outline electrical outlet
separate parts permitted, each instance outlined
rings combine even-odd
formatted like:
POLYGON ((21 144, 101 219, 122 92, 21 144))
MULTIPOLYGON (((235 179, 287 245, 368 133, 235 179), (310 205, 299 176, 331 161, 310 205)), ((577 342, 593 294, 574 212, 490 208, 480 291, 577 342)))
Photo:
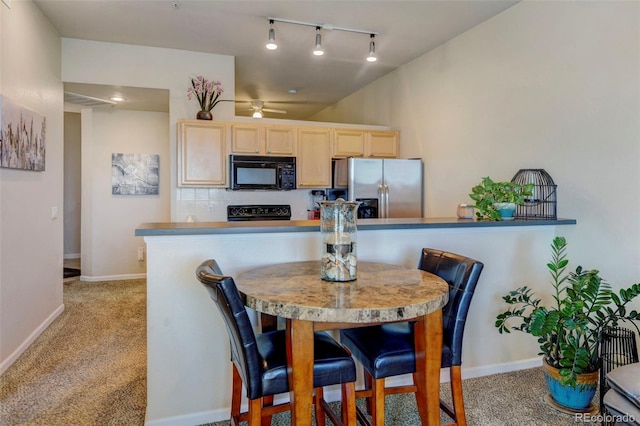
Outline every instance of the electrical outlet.
POLYGON ((137 253, 137 260, 139 261, 143 261, 144 259, 144 247, 139 247, 137 253))
POLYGON ((208 210, 209 214, 214 214, 214 206, 213 204, 209 204, 208 206, 208 210))
POLYGON ((53 206, 51 209, 51 218, 52 220, 57 219, 58 215, 58 210, 57 206, 53 206))

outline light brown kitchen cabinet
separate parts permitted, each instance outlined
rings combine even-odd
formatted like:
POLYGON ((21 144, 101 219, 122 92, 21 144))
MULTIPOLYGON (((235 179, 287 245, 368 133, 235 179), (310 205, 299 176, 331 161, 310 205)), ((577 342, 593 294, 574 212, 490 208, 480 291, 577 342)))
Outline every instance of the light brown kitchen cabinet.
POLYGON ((265 155, 271 155, 290 156, 295 155, 296 139, 296 132, 297 128, 292 126, 266 126, 265 131, 265 155))
POLYGON ((203 186, 212 187, 225 187, 227 183, 226 124, 202 120, 179 120, 177 124, 178 137, 177 146, 178 187, 199 187, 203 186))
POLYGON ((231 130, 231 153, 236 154, 240 154, 255 155, 260 154, 263 148, 264 130, 264 126, 248 124, 233 124, 230 126, 231 130))
POLYGON ((352 157, 379 158, 397 158, 398 154, 399 135, 399 131, 383 131, 346 129, 334 129, 334 134, 333 157, 337 158, 352 157))
POLYGON ((332 133, 331 128, 298 128, 297 155, 297 188, 325 188, 331 186, 331 175, 332 133))
POLYGON ((231 139, 230 150, 232 154, 257 155, 264 155, 293 156, 295 144, 296 128, 287 126, 274 126, 255 124, 237 124, 235 123, 230 125, 231 131, 231 139))
POLYGON ((399 131, 366 131, 365 148, 365 157, 374 158, 398 158, 399 135, 399 131))
POLYGON ((352 157, 363 157, 365 148, 365 132, 361 130, 341 129, 334 129, 334 134, 333 157, 337 158, 352 157))

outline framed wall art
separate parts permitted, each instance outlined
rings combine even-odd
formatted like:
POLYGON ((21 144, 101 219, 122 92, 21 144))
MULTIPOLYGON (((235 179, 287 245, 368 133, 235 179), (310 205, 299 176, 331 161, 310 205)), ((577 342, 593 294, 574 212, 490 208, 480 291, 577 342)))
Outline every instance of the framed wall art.
POLYGON ((159 195, 159 155, 112 153, 112 195, 159 195))
POLYGON ((33 111, 18 104, 3 96, 0 99, 0 167, 36 171, 45 171, 46 125, 46 118, 33 111))

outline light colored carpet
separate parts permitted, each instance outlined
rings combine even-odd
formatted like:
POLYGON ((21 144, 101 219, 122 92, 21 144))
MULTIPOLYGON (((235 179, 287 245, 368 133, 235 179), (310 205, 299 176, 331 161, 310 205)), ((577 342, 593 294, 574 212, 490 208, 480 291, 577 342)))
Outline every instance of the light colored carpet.
MULTIPOLYGON (((108 425, 143 426, 146 404, 146 288, 144 280, 85 283, 72 279, 65 280, 64 296, 65 310, 19 359, 0 378, 0 425, 69 426, 108 425)), ((546 388, 541 370, 537 368, 463 381, 468 424, 472 426, 569 426, 581 422, 546 405, 542 400, 546 388)), ((415 401, 411 395, 388 396, 386 426, 412 426, 418 424, 415 401)), ((274 416, 273 426, 290 425, 287 413, 274 416)), ((442 396, 448 400, 448 383, 442 386, 442 396)), ((209 424, 217 426, 229 425, 228 421, 209 424)), ((339 409, 339 403, 332 403, 333 409, 339 409)), ((442 421, 450 421, 443 414, 442 421)))
POLYGON ((81 283, 77 279, 64 281, 64 298, 65 310, 0 378, 0 425, 44 425, 48 426, 67 425, 143 425, 146 403, 146 280, 115 281, 94 283, 81 283))

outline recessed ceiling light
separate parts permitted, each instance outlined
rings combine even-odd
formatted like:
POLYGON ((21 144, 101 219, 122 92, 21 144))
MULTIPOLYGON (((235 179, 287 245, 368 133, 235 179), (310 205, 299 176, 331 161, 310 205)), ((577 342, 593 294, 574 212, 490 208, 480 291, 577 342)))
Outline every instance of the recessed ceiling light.
POLYGON ((297 90, 295 89, 289 89, 288 92, 290 94, 297 94, 297 90))
POLYGON ((120 96, 113 96, 109 98, 109 99, 115 102, 122 102, 126 99, 120 96))

